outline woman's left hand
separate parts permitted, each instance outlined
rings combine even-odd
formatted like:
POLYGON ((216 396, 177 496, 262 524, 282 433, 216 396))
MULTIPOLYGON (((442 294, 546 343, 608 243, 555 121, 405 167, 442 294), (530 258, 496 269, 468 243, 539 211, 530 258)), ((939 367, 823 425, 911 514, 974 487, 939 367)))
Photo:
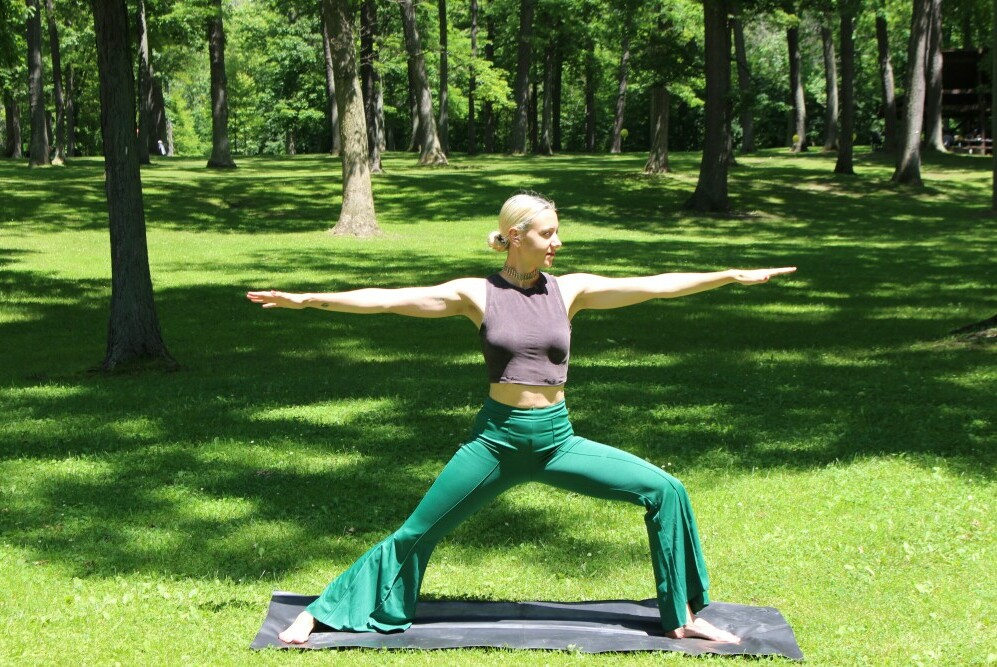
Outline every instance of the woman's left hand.
POLYGON ((779 275, 791 273, 796 271, 796 267, 783 267, 779 268, 757 269, 750 270, 732 269, 730 275, 733 280, 743 285, 752 285, 767 282, 771 277, 779 275))

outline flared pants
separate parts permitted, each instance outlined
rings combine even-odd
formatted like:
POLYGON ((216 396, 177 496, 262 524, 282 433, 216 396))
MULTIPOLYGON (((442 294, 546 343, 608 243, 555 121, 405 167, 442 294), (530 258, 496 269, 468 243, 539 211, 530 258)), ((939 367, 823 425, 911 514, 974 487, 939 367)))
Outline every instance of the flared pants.
POLYGON ((476 418, 471 440, 459 448, 402 527, 365 553, 351 567, 332 582, 306 610, 324 624, 336 630, 389 632, 407 629, 412 622, 426 566, 437 543, 471 515, 510 487, 532 480, 598 498, 629 502, 644 507, 662 626, 666 632, 685 624, 687 602, 696 613, 708 603, 708 579, 695 521, 686 490, 677 479, 634 455, 575 435, 564 403, 540 409, 514 409, 489 399, 476 418))

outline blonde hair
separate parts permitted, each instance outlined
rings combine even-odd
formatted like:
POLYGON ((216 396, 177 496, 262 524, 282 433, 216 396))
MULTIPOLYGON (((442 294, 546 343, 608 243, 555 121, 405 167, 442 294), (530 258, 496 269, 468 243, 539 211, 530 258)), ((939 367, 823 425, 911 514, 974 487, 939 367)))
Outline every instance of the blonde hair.
POLYGON ((556 211, 554 203, 538 194, 523 192, 515 195, 506 200, 499 213, 499 229, 491 232, 488 237, 488 244, 494 251, 507 251, 510 245, 509 233, 511 229, 516 229, 521 233, 525 232, 531 222, 539 215, 545 211, 556 211))

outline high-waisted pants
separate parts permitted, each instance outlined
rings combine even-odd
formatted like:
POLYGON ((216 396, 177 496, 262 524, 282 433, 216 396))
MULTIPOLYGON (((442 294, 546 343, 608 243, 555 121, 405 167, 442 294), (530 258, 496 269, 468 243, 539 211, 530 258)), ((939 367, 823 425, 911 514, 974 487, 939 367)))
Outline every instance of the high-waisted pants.
POLYGON ((505 490, 524 482, 540 482, 594 497, 626 501, 644 507, 662 626, 666 632, 685 624, 687 603, 695 613, 707 604, 708 579, 692 511, 686 491, 677 479, 632 454, 575 436, 564 403, 540 409, 515 409, 489 399, 477 416, 471 440, 458 449, 408 519, 397 531, 370 549, 325 589, 324 593, 306 609, 319 621, 336 630, 389 632, 408 629, 413 619, 424 572, 435 545, 459 524, 505 490))

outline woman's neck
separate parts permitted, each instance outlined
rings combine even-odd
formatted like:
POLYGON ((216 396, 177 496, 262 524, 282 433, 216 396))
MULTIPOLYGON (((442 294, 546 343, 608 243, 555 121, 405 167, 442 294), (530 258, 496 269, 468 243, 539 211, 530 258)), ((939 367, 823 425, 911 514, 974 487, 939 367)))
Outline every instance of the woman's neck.
POLYGON ((500 273, 504 279, 521 287, 528 287, 536 283, 539 277, 539 268, 533 268, 532 270, 522 271, 507 263, 502 268, 500 273))

